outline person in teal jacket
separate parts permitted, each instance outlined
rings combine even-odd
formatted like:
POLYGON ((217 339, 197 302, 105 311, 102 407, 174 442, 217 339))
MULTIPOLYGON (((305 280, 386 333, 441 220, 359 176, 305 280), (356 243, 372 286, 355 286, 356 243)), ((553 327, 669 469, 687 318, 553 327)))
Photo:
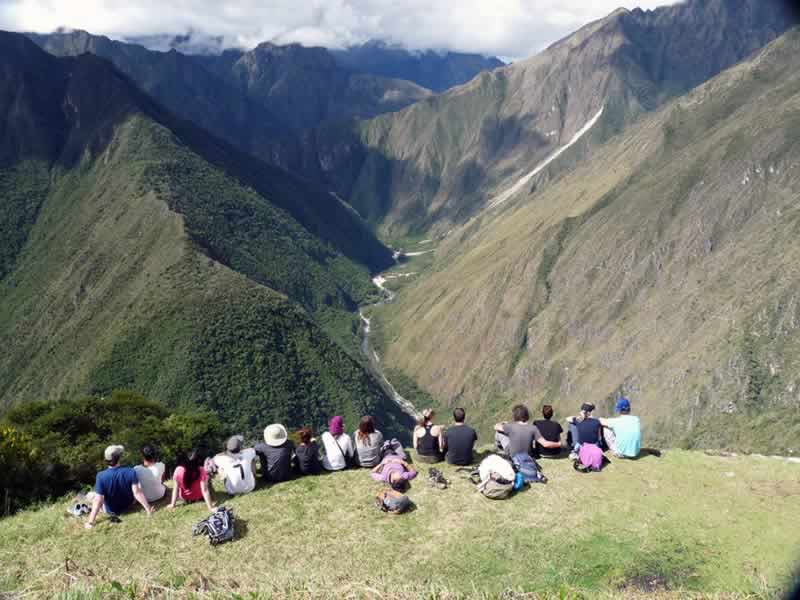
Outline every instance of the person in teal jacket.
POLYGON ((639 417, 630 414, 631 408, 629 400, 623 397, 616 402, 615 412, 620 416, 613 418, 601 418, 600 422, 604 429, 604 438, 610 451, 618 458, 635 458, 639 456, 641 448, 641 429, 639 417))

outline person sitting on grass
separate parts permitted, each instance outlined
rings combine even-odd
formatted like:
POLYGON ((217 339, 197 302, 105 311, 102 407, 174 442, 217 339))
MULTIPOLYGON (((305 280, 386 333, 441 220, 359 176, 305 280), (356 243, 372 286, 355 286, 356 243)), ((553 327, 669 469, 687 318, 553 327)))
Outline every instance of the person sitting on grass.
POLYGON ((543 437, 550 442, 558 442, 559 448, 548 448, 536 443, 536 451, 540 457, 547 458, 558 458, 561 454, 562 449, 561 444, 561 436, 563 429, 559 423, 552 421, 553 413, 553 407, 545 404, 542 408, 543 419, 534 421, 534 425, 538 428, 543 437))
POLYGON ((628 399, 622 397, 616 402, 615 411, 620 415, 615 418, 604 418, 598 419, 604 428, 603 433, 606 444, 613 455, 619 458, 635 458, 642 454, 651 454, 655 456, 661 456, 661 451, 651 448, 641 448, 641 429, 639 417, 631 415, 631 406, 628 399))
POLYGON ((477 433, 473 428, 465 424, 465 410, 462 408, 454 408, 453 413, 454 425, 448 428, 444 434, 444 442, 446 453, 447 464, 462 466, 471 465, 474 461, 474 446, 477 440, 477 433))
POLYGON ((334 416, 329 423, 329 431, 324 433, 321 438, 324 447, 325 453, 322 463, 323 468, 329 471, 336 471, 346 469, 354 455, 354 450, 351 439, 348 435, 344 433, 344 425, 342 416, 334 416))
POLYGON ((208 475, 204 467, 204 455, 197 449, 193 449, 189 454, 181 453, 176 460, 177 466, 173 474, 174 483, 171 500, 167 508, 174 509, 179 498, 188 504, 204 500, 208 510, 213 512, 214 506, 208 481, 208 475))
POLYGON ((529 422, 530 417, 528 409, 523 405, 515 405, 512 410, 513 422, 502 422, 495 425, 495 445, 500 452, 511 458, 519 454, 532 454, 534 442, 545 448, 561 448, 561 443, 552 442, 544 438, 538 428, 529 422))
POLYGON ((299 443, 295 450, 297 472, 302 475, 316 475, 320 473, 322 468, 319 456, 319 447, 316 440, 313 436, 312 428, 304 427, 297 432, 299 443))
POLYGON ((354 433, 353 437, 359 465, 363 467, 373 467, 378 464, 381 458, 381 448, 384 440, 382 433, 375 428, 374 421, 371 416, 363 416, 359 423, 358 430, 354 433))
POLYGON ((417 472, 415 468, 398 455, 390 454, 385 457, 378 465, 373 468, 370 474, 373 480, 382 482, 387 484, 395 490, 399 491, 403 491, 408 487, 408 482, 417 476, 417 472))
POLYGON ((442 461, 444 448, 443 430, 440 426, 434 425, 432 421, 435 416, 433 409, 425 409, 413 433, 413 446, 417 453, 419 460, 426 463, 436 463, 442 461))
POLYGON ((158 501, 165 497, 166 493, 166 488, 163 484, 165 472, 165 466, 163 462, 158 461, 158 456, 155 448, 152 445, 148 444, 141 448, 142 464, 134 467, 136 472, 143 492, 149 503, 153 503, 158 501))
POLYGON ((254 449, 260 459, 262 480, 273 482, 287 481, 292 475, 292 459, 294 452, 294 444, 288 440, 288 435, 284 426, 280 424, 271 424, 264 429, 264 443, 257 444, 254 449))
POLYGON ((602 437, 600 421, 591 416, 595 408, 594 404, 584 403, 581 407, 579 415, 567 417, 566 421, 568 425, 572 446, 569 458, 573 460, 578 458, 581 444, 587 443, 600 446, 602 437))
POLYGON ((120 445, 112 445, 105 448, 104 457, 107 468, 97 474, 92 500, 92 507, 88 520, 85 524, 85 528, 90 529, 94 527, 98 514, 101 510, 114 518, 131 509, 136 502, 142 506, 148 515, 152 514, 153 509, 142 491, 136 472, 132 467, 120 466, 120 460, 124 452, 124 447, 120 445))
POLYGON ((249 493, 255 489, 255 463, 256 453, 253 448, 242 449, 243 441, 242 435, 235 435, 227 440, 224 452, 215 456, 214 461, 223 479, 226 492, 230 495, 249 493))

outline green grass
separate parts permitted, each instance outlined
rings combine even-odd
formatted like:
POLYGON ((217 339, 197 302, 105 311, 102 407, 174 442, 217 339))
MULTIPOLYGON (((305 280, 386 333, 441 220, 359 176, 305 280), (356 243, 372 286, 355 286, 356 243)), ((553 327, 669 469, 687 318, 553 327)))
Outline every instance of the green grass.
POLYGON ((225 500, 239 518, 239 539, 217 548, 191 536, 191 526, 206 514, 200 504, 158 511, 149 520, 142 513, 128 514, 118 526, 103 521, 91 533, 63 514, 64 502, 19 514, 0 522, 0 591, 30 597, 92 598, 114 592, 121 597, 198 597, 207 591, 213 597, 310 597, 496 597, 506 590, 552 597, 634 597, 649 590, 662 597, 776 598, 790 583, 792 570, 800 556, 800 530, 797 526, 798 466, 769 459, 713 457, 686 451, 670 451, 661 459, 650 457, 637 461, 615 461, 600 474, 578 475, 565 460, 543 463, 551 482, 526 490, 506 501, 486 501, 452 466, 443 468, 452 485, 443 491, 430 488, 421 476, 408 492, 417 509, 403 516, 384 516, 372 506, 372 497, 380 487, 362 470, 305 478, 260 489, 247 496, 225 500))

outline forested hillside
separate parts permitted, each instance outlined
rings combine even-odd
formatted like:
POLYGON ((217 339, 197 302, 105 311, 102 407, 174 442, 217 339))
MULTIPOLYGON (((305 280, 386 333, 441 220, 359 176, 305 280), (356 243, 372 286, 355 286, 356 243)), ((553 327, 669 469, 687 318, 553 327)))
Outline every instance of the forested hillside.
POLYGON ((0 293, 0 343, 6 350, 0 357, 0 406, 128 388, 172 407, 206 407, 220 415, 225 428, 255 430, 272 421, 320 426, 332 413, 342 413, 351 421, 363 413, 377 413, 391 431, 402 414, 360 365, 314 320, 351 322, 350 310, 373 294, 368 271, 389 263, 392 254, 373 237, 351 210, 331 196, 283 172, 252 160, 164 111, 103 60, 90 55, 57 60, 20 35, 0 34, 0 114, 2 128, 0 185, 8 194, 0 219, 0 230, 15 233, 2 238, 0 293))

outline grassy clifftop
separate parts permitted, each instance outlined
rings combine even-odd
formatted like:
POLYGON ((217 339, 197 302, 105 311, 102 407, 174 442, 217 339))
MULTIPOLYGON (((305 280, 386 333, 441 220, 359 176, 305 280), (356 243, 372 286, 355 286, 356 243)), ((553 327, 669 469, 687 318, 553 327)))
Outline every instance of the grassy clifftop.
POLYGON ((263 488, 235 500, 216 495, 237 514, 239 538, 217 549, 191 536, 191 526, 206 515, 201 505, 159 510, 150 518, 135 512, 116 525, 105 522, 89 533, 73 517, 64 517, 64 501, 0 521, 0 591, 35 597, 93 598, 98 597, 199 597, 206 591, 213 597, 309 597, 496 597, 506 590, 539 593, 544 597, 631 598, 650 592, 661 598, 709 597, 720 592, 727 598, 777 598, 789 585, 800 554, 800 532, 796 512, 800 466, 768 458, 744 457, 727 458, 674 450, 660 459, 649 457, 636 461, 616 460, 600 474, 578 475, 565 460, 543 464, 551 482, 519 493, 507 501, 487 501, 452 467, 443 467, 452 487, 444 491, 430 488, 422 475, 408 492, 416 506, 412 513, 390 517, 376 511, 371 499, 380 486, 363 470, 304 478, 263 488))

